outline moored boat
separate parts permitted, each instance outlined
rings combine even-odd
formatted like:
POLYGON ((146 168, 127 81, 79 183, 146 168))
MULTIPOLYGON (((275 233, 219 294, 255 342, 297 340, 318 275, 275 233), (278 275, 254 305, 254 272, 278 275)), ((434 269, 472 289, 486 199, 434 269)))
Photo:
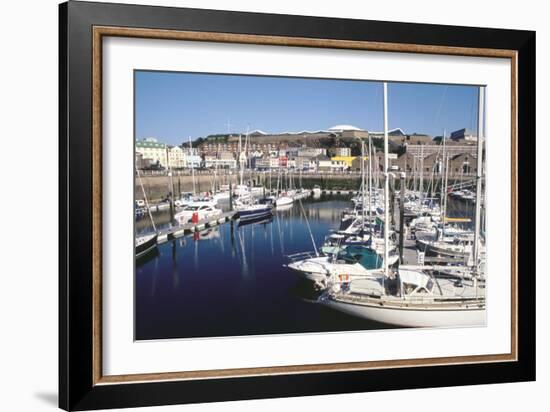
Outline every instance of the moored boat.
POLYGON ((235 206, 236 216, 241 222, 265 218, 272 216, 272 206, 267 204, 249 204, 237 203, 235 206))
POLYGON ((192 222, 193 218, 200 220, 206 219, 212 217, 218 216, 222 214, 222 210, 215 207, 213 201, 202 202, 194 202, 186 206, 179 212, 175 214, 174 219, 181 225, 192 222))
POLYGON ((278 207, 292 204, 294 200, 293 199, 292 197, 284 195, 282 195, 277 198, 275 202, 276 206, 278 207))
POLYGON ((347 285, 334 284, 326 294, 321 298, 320 302, 336 310, 358 317, 396 326, 407 327, 439 327, 484 326, 486 321, 485 302, 485 288, 478 286, 476 281, 467 282, 462 280, 452 279, 438 279, 419 271, 405 270, 400 269, 396 277, 392 280, 384 277, 381 271, 381 276, 368 279, 362 279, 356 280, 347 285), (388 291, 393 288, 394 294, 388 291))
POLYGON ((152 251, 157 248, 157 243, 158 233, 153 233, 139 236, 135 237, 135 252, 136 260, 146 255, 152 251))

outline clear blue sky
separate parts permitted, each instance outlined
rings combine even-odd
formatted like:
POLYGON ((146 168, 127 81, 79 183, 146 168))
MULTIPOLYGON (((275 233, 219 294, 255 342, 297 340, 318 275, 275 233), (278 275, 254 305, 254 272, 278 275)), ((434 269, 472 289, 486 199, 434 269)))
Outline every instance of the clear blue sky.
MULTIPOLYGON (((266 132, 277 132, 326 129, 339 124, 349 124, 366 130, 383 131, 383 99, 382 82, 249 76, 137 71, 135 77, 136 138, 153 137, 170 144, 181 144, 191 136, 192 140, 212 134, 228 132, 228 120, 231 132, 244 132, 248 125, 251 130, 260 129, 266 132)), ((470 86, 400 83, 388 83, 388 116, 390 129, 400 127, 406 133, 424 133, 434 136, 466 127, 475 130, 477 121, 477 87, 470 86)))

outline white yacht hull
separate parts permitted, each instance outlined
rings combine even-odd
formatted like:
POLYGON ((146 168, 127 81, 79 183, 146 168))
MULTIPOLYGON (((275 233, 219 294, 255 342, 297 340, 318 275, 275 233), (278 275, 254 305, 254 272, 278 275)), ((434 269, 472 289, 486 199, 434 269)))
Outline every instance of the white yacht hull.
POLYGON ((358 317, 386 324, 404 327, 453 327, 484 326, 486 323, 486 314, 485 307, 479 307, 475 305, 468 307, 450 309, 427 307, 391 307, 374 303, 361 304, 345 302, 334 298, 327 298, 323 303, 336 310, 358 317))
POLYGON ((290 197, 283 196, 283 197, 278 198, 275 203, 277 207, 293 204, 293 199, 290 197))
POLYGON ((364 278, 374 276, 380 272, 380 269, 370 270, 366 269, 359 264, 336 264, 330 263, 329 258, 324 256, 322 256, 293 262, 288 264, 287 267, 293 270, 300 276, 307 279, 318 282, 327 282, 332 275, 337 280, 341 278, 350 281, 356 278, 364 278))
POLYGON ((216 193, 213 197, 215 201, 226 200, 228 200, 230 196, 228 191, 226 192, 220 192, 216 193))

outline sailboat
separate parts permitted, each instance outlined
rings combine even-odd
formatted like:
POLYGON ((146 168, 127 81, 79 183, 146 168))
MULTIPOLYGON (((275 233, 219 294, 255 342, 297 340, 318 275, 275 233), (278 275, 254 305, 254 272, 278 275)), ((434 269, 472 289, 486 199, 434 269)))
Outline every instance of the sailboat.
MULTIPOLYGON (((236 217, 242 222, 256 220, 272 216, 272 206, 269 204, 261 204, 255 203, 247 186, 243 184, 244 168, 246 160, 246 154, 248 139, 248 129, 245 142, 245 149, 240 154, 240 185, 237 186, 236 191, 236 198, 234 201, 234 209, 236 212, 236 217)), ((241 139, 239 135, 239 147, 241 147, 241 139)))
MULTIPOLYGON (((445 148, 446 133, 444 131, 443 138, 443 159, 442 164, 443 168, 441 191, 441 224, 435 227, 435 236, 429 234, 418 232, 416 234, 418 249, 428 254, 445 257, 458 258, 466 260, 471 256, 474 248, 475 237, 473 233, 447 226, 447 208, 448 188, 449 160, 445 148)), ((485 254, 485 247, 482 241, 478 246, 480 253, 485 254)))
POLYGON ((332 276, 339 281, 349 281, 357 278, 374 277, 378 276, 379 270, 382 266, 382 258, 375 251, 368 247, 360 245, 350 245, 350 246, 342 248, 335 254, 326 256, 316 256, 309 254, 300 254, 290 255, 291 262, 287 266, 301 276, 315 282, 323 288, 325 287, 332 276))
MULTIPOLYGON (((435 272, 427 267, 419 269, 401 267, 396 270, 390 270, 388 263, 388 238, 389 230, 384 230, 385 250, 384 268, 378 272, 376 276, 348 281, 334 281, 320 298, 320 302, 336 310, 363 318, 392 325, 408 327, 423 327, 482 326, 486 322, 485 299, 485 277, 476 271, 479 260, 479 251, 480 209, 476 206, 476 222, 472 276, 468 279, 458 276, 437 277, 435 272)), ((387 83, 384 82, 384 152, 385 162, 384 166, 385 186, 385 222, 389 222, 388 205, 389 182, 388 175, 388 126, 387 103, 387 83)), ((481 163, 485 88, 480 86, 479 93, 478 171, 477 195, 479 199, 481 188, 481 163)))
MULTIPOLYGON (((396 263, 399 257, 394 243, 390 246, 386 243, 390 251, 385 257, 381 256, 385 253, 384 245, 372 224, 371 215, 369 219, 367 232, 367 211, 364 157, 364 144, 362 143, 362 168, 361 199, 356 201, 360 203, 361 207, 356 207, 350 218, 352 222, 326 237, 321 249, 324 256, 305 254, 297 254, 289 256, 291 262, 286 266, 305 278, 314 281, 319 289, 325 289, 331 281, 340 282, 344 281, 348 282, 357 279, 371 278, 379 276, 379 271, 385 258, 390 266, 396 263)), ((343 223, 347 222, 347 216, 343 215, 343 223)))
POLYGON ((141 187, 145 205, 145 207, 148 213, 154 232, 146 234, 140 235, 135 235, 135 255, 136 259, 140 259, 140 258, 145 256, 157 248, 158 233, 153 219, 144 188, 140 173, 138 168, 136 166, 136 171, 138 178, 141 187))
POLYGON ((286 206, 291 205, 294 201, 293 193, 290 188, 290 177, 289 177, 287 190, 283 192, 282 189, 283 181, 282 177, 282 173, 283 172, 279 171, 278 184, 277 188, 279 193, 275 201, 275 205, 280 208, 286 206))
POLYGON ((294 200, 293 199, 292 197, 284 195, 278 197, 275 202, 276 206, 279 207, 292 204, 294 200))
POLYGON ((220 160, 220 144, 218 143, 216 151, 216 161, 214 171, 213 179, 212 184, 213 182, 212 193, 212 198, 216 203, 220 203, 220 201, 225 201, 229 200, 230 195, 229 186, 220 186, 219 183, 218 168, 220 160))

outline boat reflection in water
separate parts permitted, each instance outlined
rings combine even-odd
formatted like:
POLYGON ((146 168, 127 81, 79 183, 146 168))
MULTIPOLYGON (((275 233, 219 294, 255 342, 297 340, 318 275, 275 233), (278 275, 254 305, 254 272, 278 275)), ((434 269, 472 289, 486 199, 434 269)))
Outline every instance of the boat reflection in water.
MULTIPOLYGON (((240 222, 234 221, 159 245, 156 252, 144 259, 136 260, 136 336, 137 340, 196 337, 231 336, 259 334, 294 333, 378 329, 388 326, 350 316, 315 303, 317 292, 283 264, 288 263, 285 255, 312 250, 311 235, 317 245, 321 244, 328 231, 338 229, 342 210, 350 205, 346 198, 321 198, 317 200, 302 201, 303 213, 299 202, 274 209, 272 217, 255 221, 240 222), (308 220, 312 235, 308 231, 304 214, 308 220)), ((148 231, 141 221, 138 230, 148 231)))

